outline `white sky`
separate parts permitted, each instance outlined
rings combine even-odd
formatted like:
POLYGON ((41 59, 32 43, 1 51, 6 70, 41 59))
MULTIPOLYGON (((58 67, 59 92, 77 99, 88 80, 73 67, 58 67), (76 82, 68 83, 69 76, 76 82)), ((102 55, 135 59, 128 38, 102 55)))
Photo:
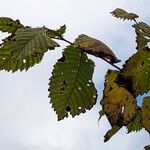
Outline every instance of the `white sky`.
MULTIPOLYGON (((149 144, 149 135, 143 130, 137 134, 126 134, 127 130, 123 129, 108 142, 106 143, 103 142, 103 136, 110 127, 105 117, 103 118, 98 126, 98 121, 99 101, 102 95, 104 75, 107 69, 112 67, 101 60, 91 57, 96 63, 94 78, 95 84, 99 91, 99 96, 97 105, 93 107, 93 109, 85 114, 72 119, 71 117, 62 121, 58 122, 55 113, 49 104, 48 93, 48 80, 51 74, 52 68, 56 60, 61 56, 61 50, 67 45, 61 42, 62 47, 57 49, 57 53, 53 51, 47 53, 41 63, 32 68, 27 72, 8 73, 4 71, 0 72, 0 96, 1 94, 0 103, 0 149, 5 150, 75 150, 79 149, 84 150, 107 150, 111 149, 120 150, 141 150, 145 145, 149 144)), ((10 17, 14 19, 19 19, 25 25, 30 25, 33 27, 42 26, 44 25, 50 28, 54 29, 66 23, 67 29, 65 36, 68 40, 73 41, 79 34, 83 33, 101 40, 111 47, 118 58, 124 61, 135 51, 135 37, 133 29, 131 27, 132 22, 123 22, 111 16, 109 13, 113 10, 118 7, 137 13, 140 17, 140 19, 150 24, 149 18, 150 16, 150 0, 144 0, 92 0, 90 1, 84 0, 17 0, 0 0, 1 7, 0 12, 0 16, 10 17)))

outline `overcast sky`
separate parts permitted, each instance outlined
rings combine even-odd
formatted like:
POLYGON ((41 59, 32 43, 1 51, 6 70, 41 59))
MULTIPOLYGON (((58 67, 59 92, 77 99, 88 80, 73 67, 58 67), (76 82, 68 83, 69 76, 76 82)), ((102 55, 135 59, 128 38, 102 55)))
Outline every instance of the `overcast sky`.
MULTIPOLYGON (((98 123, 98 112, 100 109, 99 102, 102 96, 104 76, 108 68, 113 68, 101 60, 90 56, 96 63, 95 72, 93 79, 99 92, 98 103, 89 111, 87 113, 74 118, 68 117, 70 118, 58 122, 55 113, 49 104, 48 93, 48 80, 50 77, 53 66, 56 61, 61 55, 62 49, 67 45, 61 41, 60 43, 62 47, 57 49, 57 53, 54 51, 47 52, 44 58, 40 64, 33 67, 27 72, 16 72, 14 74, 2 71, 0 73, 0 137, 0 149, 3 150, 79 150, 108 150, 112 149, 119 150, 142 150, 145 145, 149 144, 149 135, 143 130, 136 134, 134 133, 127 135, 127 131, 123 129, 108 142, 106 143, 103 142, 103 136, 110 127, 105 117, 98 123)), ((54 29, 66 23, 67 31, 64 37, 71 41, 80 34, 83 33, 101 40, 111 47, 118 58, 123 62, 117 65, 121 67, 122 63, 135 51, 135 39, 134 30, 131 28, 132 22, 121 21, 111 16, 109 12, 118 7, 125 9, 125 10, 137 13, 140 17, 139 21, 141 20, 150 24, 150 0, 88 0, 12 0, 0 0, 1 7, 0 12, 0 16, 10 17, 14 19, 20 19, 21 23, 34 27, 46 25, 45 26, 54 29)), ((3 37, 2 32, 0 37, 3 37)))

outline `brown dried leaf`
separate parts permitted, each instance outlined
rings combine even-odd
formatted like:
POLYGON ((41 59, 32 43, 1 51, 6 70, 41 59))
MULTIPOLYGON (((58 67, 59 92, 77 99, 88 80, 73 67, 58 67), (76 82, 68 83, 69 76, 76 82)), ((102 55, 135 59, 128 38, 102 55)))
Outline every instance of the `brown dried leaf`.
POLYGON ((107 60, 110 60, 111 63, 115 63, 120 62, 120 59, 119 61, 113 52, 107 45, 100 41, 94 38, 92 38, 84 34, 82 34, 75 40, 74 45, 75 47, 79 47, 84 49, 85 52, 93 55, 97 57, 109 59, 107 60))

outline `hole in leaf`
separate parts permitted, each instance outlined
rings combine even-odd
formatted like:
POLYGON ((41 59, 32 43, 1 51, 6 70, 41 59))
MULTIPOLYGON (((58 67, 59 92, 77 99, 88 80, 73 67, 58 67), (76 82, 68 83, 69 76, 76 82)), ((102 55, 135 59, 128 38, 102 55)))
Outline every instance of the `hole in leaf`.
POLYGON ((5 60, 4 56, 2 59, 5 60))
POLYGON ((88 88, 90 85, 91 84, 87 84, 88 88))
POLYGON ((81 87, 78 87, 79 90, 81 90, 81 87))
POLYGON ((36 52, 34 52, 33 56, 36 57, 38 53, 36 52))
POLYGON ((64 55, 59 59, 57 60, 60 62, 64 62, 65 60, 65 56, 64 55))
POLYGON ((68 112, 72 111, 71 110, 71 109, 68 105, 66 108, 67 113, 68 112))
POLYGON ((77 108, 81 110, 82 108, 83 107, 79 107, 77 108))
POLYGON ((89 84, 90 83, 93 81, 89 80, 89 84))
POLYGON ((26 63, 26 59, 23 59, 23 63, 26 63))
POLYGON ((96 98, 96 95, 93 95, 93 98, 96 98))

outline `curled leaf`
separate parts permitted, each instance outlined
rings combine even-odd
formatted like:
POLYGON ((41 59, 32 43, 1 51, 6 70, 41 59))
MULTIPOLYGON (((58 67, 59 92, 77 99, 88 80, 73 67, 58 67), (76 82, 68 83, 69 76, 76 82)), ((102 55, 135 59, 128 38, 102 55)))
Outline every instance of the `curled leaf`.
POLYGON ((93 55, 97 57, 109 59, 107 60, 110 60, 111 63, 115 63, 120 62, 120 59, 119 61, 113 52, 107 45, 100 41, 96 39, 90 37, 84 34, 82 34, 75 40, 74 45, 75 47, 79 47, 84 49, 85 52, 93 55))
POLYGON ((124 20, 128 19, 126 20, 133 20, 139 17, 139 16, 134 13, 129 13, 124 10, 120 8, 118 8, 116 9, 110 13, 117 18, 119 18, 124 20))

